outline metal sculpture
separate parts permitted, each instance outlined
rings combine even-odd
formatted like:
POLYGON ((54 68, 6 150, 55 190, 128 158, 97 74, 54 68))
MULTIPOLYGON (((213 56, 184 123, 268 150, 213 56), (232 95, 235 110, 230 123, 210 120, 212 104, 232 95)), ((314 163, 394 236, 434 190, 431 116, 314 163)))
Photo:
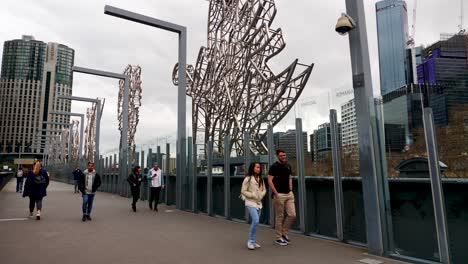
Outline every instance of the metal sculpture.
MULTIPOLYGON (((127 142, 129 149, 129 160, 132 164, 135 159, 135 137, 137 126, 139 122, 139 109, 141 105, 142 92, 141 81, 141 67, 137 65, 137 66, 128 65, 124 71, 124 75, 130 76, 130 89, 129 98, 128 135, 127 142)), ((118 110, 119 129, 122 133, 123 122, 122 109, 123 104, 124 84, 125 84, 124 80, 120 80, 119 83, 118 110)))
MULTIPOLYGON (((267 152, 265 141, 267 127, 278 123, 290 110, 301 94, 307 82, 314 64, 308 65, 300 64, 296 58, 288 67, 276 75, 268 65, 268 61, 281 52, 285 47, 281 29, 271 29, 277 11, 274 0, 233 0, 227 1, 211 0, 209 6, 207 47, 201 47, 195 67, 189 64, 185 70, 187 77, 187 93, 193 100, 192 107, 193 137, 198 138, 197 132, 203 133, 204 143, 211 139, 215 144, 215 151, 223 153, 223 138, 227 135, 231 135, 230 150, 234 150, 239 154, 244 153, 243 144, 243 131, 249 131, 251 138, 251 150, 256 154, 263 154, 267 152)), ((177 85, 179 70, 176 64, 173 73, 173 83, 177 85)))
POLYGON ((79 156, 79 144, 80 146, 79 137, 79 127, 80 121, 76 120, 73 120, 72 123, 72 133, 71 160, 74 161, 78 160, 79 156))
POLYGON ((97 104, 93 103, 91 108, 87 108, 86 114, 87 120, 87 122, 85 132, 85 147, 84 158, 87 160, 93 160, 94 156, 95 148, 96 124, 97 112, 97 104))

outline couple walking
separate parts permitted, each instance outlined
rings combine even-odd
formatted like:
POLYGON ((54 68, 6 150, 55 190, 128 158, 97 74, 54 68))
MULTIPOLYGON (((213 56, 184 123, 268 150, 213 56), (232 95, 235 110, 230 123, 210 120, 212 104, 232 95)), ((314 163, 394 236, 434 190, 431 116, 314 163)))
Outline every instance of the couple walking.
MULTIPOLYGON (((277 161, 269 168, 268 177, 268 184, 272 192, 272 201, 274 205, 276 215, 275 228, 275 243, 282 246, 286 246, 291 242, 288 236, 288 232, 292 225, 296 217, 294 201, 294 195, 292 189, 292 174, 290 165, 286 161, 286 154, 284 150, 279 149, 276 151, 277 161), (287 217, 284 219, 284 211, 286 210, 287 217)), ((262 173, 262 168, 260 163, 253 162, 249 167, 248 173, 243 182, 241 190, 241 198, 245 201, 245 205, 248 210, 251 219, 251 223, 249 231, 249 237, 247 243, 247 247, 252 250, 261 247, 256 240, 256 228, 259 222, 262 206, 262 200, 266 193, 266 185, 261 177, 262 173)))
MULTIPOLYGON (((161 170, 158 166, 158 163, 154 163, 152 169, 148 171, 147 177, 150 182, 150 194, 149 205, 150 211, 154 209, 157 213, 158 209, 159 200, 161 189, 164 189, 164 180, 162 176, 161 170), (154 201, 154 206, 152 205, 154 201)), ((141 166, 135 166, 132 171, 127 180, 130 185, 130 187, 133 199, 131 206, 133 211, 136 212, 136 203, 140 197, 140 189, 143 178, 141 171, 141 166)))

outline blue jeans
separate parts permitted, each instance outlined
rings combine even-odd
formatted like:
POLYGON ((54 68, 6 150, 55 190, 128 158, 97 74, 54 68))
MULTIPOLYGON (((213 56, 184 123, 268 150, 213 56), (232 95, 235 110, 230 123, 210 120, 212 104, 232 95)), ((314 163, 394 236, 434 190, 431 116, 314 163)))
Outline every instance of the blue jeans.
POLYGON ((94 198, 95 195, 93 194, 84 194, 82 195, 83 201, 82 209, 83 211, 83 215, 87 215, 90 216, 91 214, 94 198))
POLYGON ((261 213, 261 209, 256 208, 247 206, 246 208, 248 209, 250 216, 251 220, 251 224, 249 232, 249 238, 248 242, 255 244, 256 242, 256 228, 259 222, 259 220, 261 213))
POLYGON ((22 176, 21 178, 17 178, 16 191, 17 192, 23 193, 22 192, 23 186, 23 182, 24 180, 22 176))

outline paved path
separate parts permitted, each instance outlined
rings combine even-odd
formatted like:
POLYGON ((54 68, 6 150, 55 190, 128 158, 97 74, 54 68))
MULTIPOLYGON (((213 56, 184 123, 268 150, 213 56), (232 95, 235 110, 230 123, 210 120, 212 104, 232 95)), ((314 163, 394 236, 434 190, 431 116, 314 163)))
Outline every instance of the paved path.
MULTIPOLYGON (((285 248, 273 244, 274 230, 264 227, 258 229, 257 240, 262 245, 261 249, 250 251, 246 249, 245 243, 247 235, 248 225, 211 217, 178 211, 171 207, 161 206, 158 213, 149 210, 146 203, 142 202, 137 203, 138 212, 132 213, 128 199, 105 193, 97 193, 91 222, 81 222, 81 196, 73 193, 72 186, 51 181, 48 191, 48 196, 44 198, 42 217, 40 221, 28 218, 28 198, 23 198, 14 191, 14 181, 10 181, 0 194, 0 263, 7 264, 75 263, 79 264, 98 263, 126 264, 137 263, 233 263, 237 264, 252 263, 284 264, 307 263, 357 263, 364 258, 379 259, 365 254, 365 250, 348 245, 299 235, 290 235, 293 243, 285 248)), ((380 259, 384 263, 402 263, 392 260, 380 259)))

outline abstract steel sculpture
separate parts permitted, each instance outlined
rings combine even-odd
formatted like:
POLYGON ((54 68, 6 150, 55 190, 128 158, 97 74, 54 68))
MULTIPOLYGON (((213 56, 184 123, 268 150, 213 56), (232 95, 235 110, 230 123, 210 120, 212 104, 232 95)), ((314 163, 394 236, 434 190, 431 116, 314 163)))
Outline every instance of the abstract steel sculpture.
POLYGON ((74 161, 78 160, 79 154, 79 148, 80 144, 79 139, 79 127, 80 121, 76 120, 73 120, 72 123, 73 128, 72 129, 72 155, 71 160, 74 161))
MULTIPOLYGON (((129 160, 132 164, 135 159, 135 137, 137 126, 139 122, 139 109, 141 105, 142 92, 141 81, 141 67, 137 65, 137 66, 128 65, 124 71, 124 75, 129 76, 130 80, 130 86, 128 114, 128 137, 127 141, 129 149, 129 160)), ((119 84, 118 109, 119 130, 122 132, 123 122, 122 109, 123 101, 124 87, 125 81, 120 79, 119 84)))
POLYGON ((85 151, 84 156, 85 160, 93 160, 95 148, 96 123, 97 113, 96 115, 96 110, 97 104, 93 103, 91 108, 87 108, 86 114, 87 120, 87 122, 85 132, 85 151))
MULTIPOLYGON (((268 126, 277 124, 290 110, 301 94, 307 82, 314 64, 308 65, 300 64, 296 58, 289 66, 278 74, 274 73, 267 64, 269 60, 281 52, 285 47, 281 29, 271 29, 277 11, 274 0, 234 0, 228 1, 211 0, 209 6, 207 47, 201 47, 195 67, 189 64, 185 70, 187 75, 187 93, 193 100, 192 106, 193 138, 197 139, 197 132, 203 134, 204 141, 213 140, 215 144, 215 151, 223 153, 223 138, 227 135, 231 135, 230 150, 235 150, 237 154, 243 154, 243 131, 249 131, 251 139, 251 151, 257 154, 265 154, 267 149, 264 143, 268 126)), ((177 85, 177 79, 179 72, 177 64, 173 72, 173 83, 177 85)))

